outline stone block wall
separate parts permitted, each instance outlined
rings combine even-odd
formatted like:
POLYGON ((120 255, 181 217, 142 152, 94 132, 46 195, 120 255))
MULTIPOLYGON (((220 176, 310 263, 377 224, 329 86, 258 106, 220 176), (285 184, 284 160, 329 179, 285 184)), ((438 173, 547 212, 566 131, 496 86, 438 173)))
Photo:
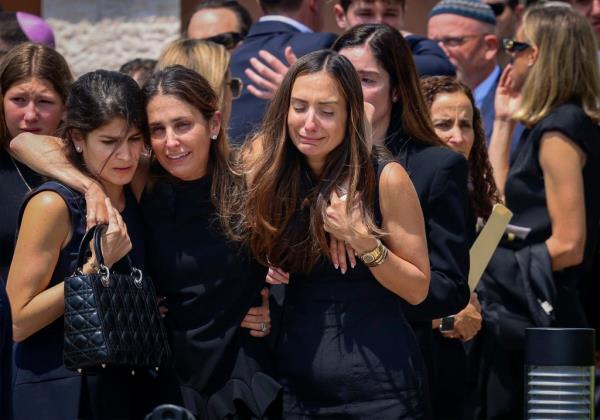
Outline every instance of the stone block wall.
POLYGON ((42 0, 42 14, 54 30, 58 51, 65 56, 75 76, 100 68, 116 70, 124 63, 134 58, 157 58, 163 48, 180 35, 180 0, 133 0, 129 1, 113 0, 42 0))

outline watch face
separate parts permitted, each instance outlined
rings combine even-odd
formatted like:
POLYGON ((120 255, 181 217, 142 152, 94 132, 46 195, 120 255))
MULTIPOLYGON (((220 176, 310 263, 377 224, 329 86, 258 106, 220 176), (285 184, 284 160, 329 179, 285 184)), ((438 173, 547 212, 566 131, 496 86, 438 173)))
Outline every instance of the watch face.
POLYGON ((374 259, 373 255, 369 254, 365 255, 364 255, 362 259, 365 264, 369 264, 373 262, 374 260, 374 259))

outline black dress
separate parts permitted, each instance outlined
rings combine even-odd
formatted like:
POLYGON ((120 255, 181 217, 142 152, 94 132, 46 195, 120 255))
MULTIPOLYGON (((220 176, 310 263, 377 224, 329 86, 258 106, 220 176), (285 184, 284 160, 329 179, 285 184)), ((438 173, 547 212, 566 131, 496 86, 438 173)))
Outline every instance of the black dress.
MULTIPOLYGON (((98 373, 86 372, 82 374, 65 368, 62 357, 64 331, 62 316, 23 341, 14 345, 14 420, 27 419, 48 419, 107 418, 122 419, 135 417, 135 413, 133 389, 135 385, 135 378, 127 371, 112 369, 102 370, 98 373)), ((48 287, 52 287, 60 283, 75 271, 79 245, 85 232, 85 201, 83 196, 56 182, 52 181, 41 185, 34 194, 44 191, 53 191, 60 195, 68 206, 71 222, 72 236, 70 241, 61 251, 48 287)), ((127 225, 133 248, 130 254, 135 267, 143 267, 143 247, 141 223, 133 194, 126 192, 126 206, 122 216, 127 225)), ((113 268, 117 270, 122 269, 124 262, 117 262, 113 268)))
POLYGON ((175 362, 175 370, 181 394, 170 401, 182 403, 201 419, 278 417, 276 403, 279 395, 280 385, 268 374, 270 361, 264 339, 251 337, 248 330, 240 327, 243 318, 251 307, 260 305, 260 290, 265 284, 266 269, 252 260, 236 245, 229 243, 222 234, 210 198, 211 181, 208 176, 195 181, 161 181, 149 192, 144 193, 142 203, 148 236, 148 259, 157 288, 158 295, 166 296, 166 303, 169 310, 164 322, 171 336, 175 362))
POLYGON ((29 191, 28 185, 32 188, 38 187, 42 182, 42 178, 27 167, 12 159, 7 151, 0 147, 0 195, 1 199, 0 212, 0 418, 10 418, 12 394, 12 324, 10 308, 5 289, 5 283, 15 247, 15 235, 19 212, 25 196, 29 191))
POLYGON ((586 115, 579 104, 567 103, 557 107, 547 116, 534 126, 525 130, 508 174, 505 188, 506 206, 515 213, 510 223, 531 229, 526 239, 503 244, 497 249, 479 286, 478 291, 486 324, 483 349, 483 359, 479 361, 481 374, 479 387, 483 393, 475 417, 500 418, 514 418, 522 415, 523 382, 522 377, 523 362, 524 328, 542 326, 532 311, 531 301, 526 298, 531 295, 527 287, 531 283, 535 294, 535 280, 545 272, 549 273, 550 285, 554 290, 553 311, 548 326, 559 327, 582 327, 587 325, 578 293, 578 282, 583 278, 589 267, 597 241, 597 230, 600 214, 600 198, 597 193, 597 183, 600 178, 600 127, 586 115), (551 272, 551 261, 544 243, 551 236, 552 226, 547 204, 543 173, 539 161, 540 144, 543 134, 550 131, 560 131, 579 146, 586 156, 586 163, 582 170, 586 219, 586 240, 583 264, 551 272), (526 279, 519 270, 518 254, 529 249, 537 255, 542 254, 544 265, 529 269, 530 280, 526 279))
MULTIPOLYGON (((360 262, 344 275, 328 260, 322 257, 308 275, 292 274, 286 292, 280 335, 276 349, 278 375, 284 388, 284 419, 307 418, 414 419, 426 418, 427 409, 423 362, 413 333, 403 314, 401 299, 378 282, 367 267, 360 262)), ((306 226, 307 210, 299 210, 296 222, 306 226)), ((374 207, 376 223, 381 223, 378 198, 374 207)))

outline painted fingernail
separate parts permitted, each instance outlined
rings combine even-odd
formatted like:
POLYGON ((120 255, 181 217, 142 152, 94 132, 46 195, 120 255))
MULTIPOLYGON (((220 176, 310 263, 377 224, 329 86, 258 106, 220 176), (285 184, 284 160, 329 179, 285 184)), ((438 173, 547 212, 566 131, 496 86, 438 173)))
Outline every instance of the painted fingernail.
POLYGON ((334 266, 336 270, 340 267, 339 266, 337 263, 334 263, 334 266))
POLYGON ((342 267, 341 271, 343 275, 344 274, 346 273, 346 267, 342 267))

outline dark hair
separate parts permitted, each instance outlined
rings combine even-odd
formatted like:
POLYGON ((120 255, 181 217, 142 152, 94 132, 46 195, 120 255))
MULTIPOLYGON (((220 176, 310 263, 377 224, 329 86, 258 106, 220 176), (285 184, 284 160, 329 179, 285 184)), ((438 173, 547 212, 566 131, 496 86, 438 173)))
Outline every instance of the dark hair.
POLYGON ((193 10, 192 14, 190 15, 190 19, 184 27, 186 32, 192 17, 198 11, 206 9, 218 9, 223 8, 232 11, 237 17, 240 29, 240 35, 245 38, 252 23, 252 18, 248 10, 236 0, 202 0, 193 10))
POLYGON ((298 10, 302 4, 303 0, 260 0, 259 3, 264 12, 268 13, 291 12, 298 10))
POLYGON ((142 70, 146 71, 152 74, 158 61, 154 59, 148 59, 136 58, 125 63, 119 68, 119 72, 126 74, 130 76, 137 71, 142 70))
POLYGON ((331 48, 338 52, 343 49, 368 45, 378 62, 389 74, 391 91, 395 93, 397 99, 392 105, 390 125, 387 131, 386 146, 396 154, 397 145, 391 142, 397 138, 396 133, 403 132, 408 138, 432 145, 446 146, 436 135, 431 122, 426 104, 419 86, 419 80, 410 48, 399 31, 385 24, 361 24, 350 29, 339 37, 331 48))
POLYGON ((73 79, 67 63, 61 54, 50 48, 42 45, 27 42, 19 45, 10 50, 3 58, 0 65, 0 116, 0 148, 4 145, 6 141, 10 140, 10 134, 6 125, 4 116, 3 99, 5 92, 18 82, 31 78, 41 79, 50 83, 63 102, 66 102, 73 79))
POLYGON ((430 109, 436 96, 442 93, 450 93, 461 92, 467 97, 471 104, 473 111, 474 142, 468 159, 470 171, 471 186, 470 197, 471 206, 476 216, 487 219, 491 213, 493 205, 501 200, 499 196, 493 176, 493 171, 488 156, 481 114, 477 108, 470 88, 463 83, 451 77, 445 76, 426 77, 421 80, 421 87, 428 105, 430 109))
MULTIPOLYGON (((165 68, 155 73, 146 84, 143 89, 146 105, 155 97, 159 95, 167 95, 172 96, 190 105, 199 111, 206 120, 210 120, 219 109, 219 98, 205 78, 196 72, 181 65, 174 65, 165 68)), ((211 199, 221 218, 222 226, 227 234, 231 233, 229 228, 233 222, 227 219, 233 218, 234 206, 227 199, 236 194, 231 193, 235 179, 230 163, 230 151, 225 131, 225 127, 221 127, 216 140, 211 140, 207 172, 211 178, 211 199)))
POLYGON ((153 59, 146 59, 136 58, 125 63, 119 68, 119 72, 127 75, 133 78, 136 73, 140 73, 138 82, 139 86, 143 86, 145 83, 151 76, 157 64, 157 60, 153 59))
POLYGON ((6 53, 12 48, 22 43, 28 42, 29 40, 27 36, 22 29, 17 18, 16 12, 2 12, 0 14, 0 57, 6 53))
MULTIPOLYGON (((406 5, 406 0, 366 0, 369 2, 382 1, 388 3, 399 3, 402 9, 404 10, 406 5)), ((348 9, 354 0, 340 0, 339 2, 345 13, 348 9)))
POLYGON ((126 122, 128 127, 135 127, 140 130, 146 143, 149 139, 146 114, 143 95, 139 86, 131 77, 115 71, 98 70, 84 74, 73 84, 66 103, 67 110, 66 116, 62 129, 62 138, 66 141, 69 148, 67 156, 79 169, 84 169, 84 164, 80 153, 76 153, 73 142, 73 136, 77 134, 85 137, 92 131, 105 125, 115 118, 123 118, 126 122))
POLYGON ((366 119, 364 113, 362 92, 358 75, 348 59, 330 50, 321 50, 303 56, 288 71, 267 110, 261 129, 253 139, 245 144, 243 151, 252 157, 245 162, 248 167, 246 173, 253 173, 253 182, 245 201, 247 208, 242 214, 246 217, 248 229, 247 243, 254 256, 263 264, 270 264, 290 272, 307 273, 321 255, 328 255, 328 242, 322 225, 329 197, 347 179, 348 210, 357 205, 363 206, 363 219, 371 233, 380 234, 373 221, 373 216, 377 179, 371 159, 371 146, 366 134, 366 119), (345 100, 347 113, 346 130, 342 143, 328 154, 319 182, 311 188, 311 173, 304 156, 293 143, 289 135, 287 124, 291 93, 298 77, 323 72, 335 80, 339 93, 345 100), (296 220, 298 211, 304 212, 301 221, 296 220))

